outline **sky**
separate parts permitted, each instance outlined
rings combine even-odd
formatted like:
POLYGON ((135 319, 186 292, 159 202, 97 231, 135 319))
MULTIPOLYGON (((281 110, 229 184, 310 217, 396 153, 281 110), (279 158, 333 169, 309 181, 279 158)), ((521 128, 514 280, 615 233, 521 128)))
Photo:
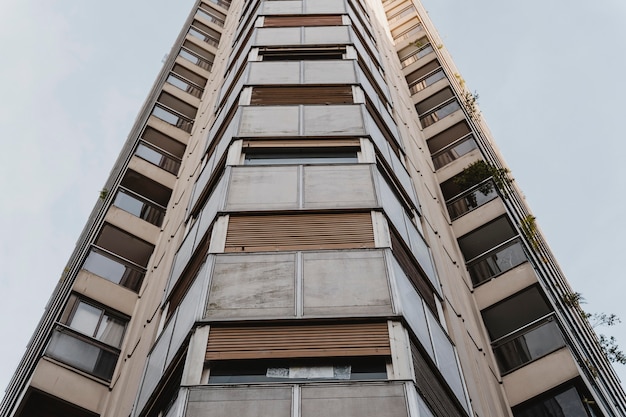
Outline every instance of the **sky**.
MULTIPOLYGON (((0 139, 4 151, 0 153, 0 295, 0 334, 4 335, 0 348, 0 392, 4 391, 39 320, 137 114, 194 0, 119 0, 97 1, 0 0, 0 98, 0 139)), ((626 59, 623 42, 626 38, 626 3, 622 0, 529 0, 522 3, 498 0, 422 0, 470 90, 478 92, 480 110, 557 259, 573 287, 585 297, 587 311, 614 313, 626 320, 625 279, 619 261, 624 255, 621 237, 626 233, 626 198, 621 192, 626 171, 621 98, 626 96, 626 59)), ((599 332, 615 336, 626 351, 626 322, 599 332)), ((626 382, 626 366, 615 365, 622 380, 626 382)))

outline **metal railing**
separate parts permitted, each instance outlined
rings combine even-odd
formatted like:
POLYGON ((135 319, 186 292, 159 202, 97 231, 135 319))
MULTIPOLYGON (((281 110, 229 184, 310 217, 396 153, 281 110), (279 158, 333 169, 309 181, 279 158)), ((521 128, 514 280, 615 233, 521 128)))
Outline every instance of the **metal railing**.
POLYGON ((424 113, 424 115, 420 116, 420 120, 423 128, 431 125, 460 109, 460 105, 456 99, 457 98, 452 97, 434 108, 424 113))
POLYGON ((504 242, 484 253, 472 259, 466 263, 469 272, 474 286, 476 286, 521 264, 527 261, 527 257, 522 244, 517 236, 504 242))
POLYGON ((470 133, 432 154, 432 158, 435 169, 439 169, 477 148, 477 144, 472 133, 470 133))
POLYGON ((411 94, 415 94, 423 90, 438 81, 447 78, 442 68, 437 68, 422 77, 411 84, 409 87, 411 94))
POLYGON ((454 220, 475 209, 498 197, 498 193, 495 185, 491 177, 490 177, 475 185, 469 189, 464 191, 458 195, 448 200, 446 204, 451 220, 454 220))
POLYGON ((156 226, 161 226, 163 220, 165 215, 166 208, 154 202, 139 194, 120 186, 113 202, 113 205, 156 226))
POLYGON ((177 176, 181 163, 180 159, 153 145, 141 141, 138 145, 134 155, 151 163, 177 176))

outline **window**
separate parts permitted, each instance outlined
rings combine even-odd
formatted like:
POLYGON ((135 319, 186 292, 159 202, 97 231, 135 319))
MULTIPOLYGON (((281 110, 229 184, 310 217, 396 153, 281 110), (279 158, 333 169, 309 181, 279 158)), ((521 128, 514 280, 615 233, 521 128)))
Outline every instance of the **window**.
POLYGON ((72 295, 60 321, 56 328, 46 351, 46 355, 102 379, 110 380, 116 365, 127 322, 126 319, 92 302, 81 299, 75 295, 72 295))
MULTIPOLYGON (((350 104, 354 103, 352 88, 350 85, 334 85, 330 86, 257 86, 252 88, 250 105, 278 105, 321 104, 327 105, 332 104, 350 104)), ((282 64, 267 64, 273 66, 282 64)))
POLYGON ((210 370, 209 383, 224 384, 258 382, 291 382, 337 380, 362 380, 387 379, 386 360, 382 357, 364 357, 362 358, 335 358, 276 360, 247 360, 215 361, 210 364, 210 370))
POLYGON ((304 26, 308 27, 313 26, 338 26, 343 25, 342 15, 296 15, 294 16, 266 16, 264 19, 264 27, 297 27, 304 26))
POLYGON ((345 52, 345 48, 329 47, 331 48, 261 48, 259 51, 259 56, 261 56, 263 61, 290 61, 313 60, 326 60, 343 59, 345 52))
POLYGON ((277 165, 300 164, 346 164, 358 162, 356 150, 345 149, 337 150, 314 148, 316 149, 287 149, 283 150, 269 149, 265 150, 261 149, 256 149, 252 152, 246 151, 244 165, 277 165))
POLYGON ((133 291, 138 292, 145 274, 145 269, 121 258, 112 253, 94 245, 91 250, 84 263, 82 268, 100 277, 127 288, 133 291))
POLYGON ((602 415, 586 390, 580 383, 574 386, 570 382, 564 386, 559 387, 547 394, 528 401, 523 404, 513 408, 513 416, 519 417, 593 417, 602 415))

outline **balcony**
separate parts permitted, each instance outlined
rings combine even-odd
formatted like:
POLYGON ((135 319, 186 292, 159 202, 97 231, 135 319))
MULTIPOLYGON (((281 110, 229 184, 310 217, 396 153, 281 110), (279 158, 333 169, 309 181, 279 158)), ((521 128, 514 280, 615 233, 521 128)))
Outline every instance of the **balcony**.
POLYGON ((432 154, 432 158, 435 169, 437 170, 449 164, 477 148, 477 144, 472 133, 470 133, 455 141, 432 154))
POLYGON ((138 291, 141 285, 145 272, 144 268, 132 262, 122 258, 105 249, 93 246, 82 267, 82 268, 90 272, 107 280, 136 292, 138 291))
POLYGON ((411 94, 416 94, 421 91, 438 81, 447 78, 443 70, 444 69, 439 68, 427 74, 410 85, 409 88, 411 94))
POLYGON ((492 342, 492 347, 500 369, 502 373, 509 373, 521 367, 530 362, 547 355, 565 346, 565 342, 558 325, 551 314, 532 322, 521 328, 492 342))
POLYGON ((225 18, 221 16, 220 12, 220 17, 216 16, 219 13, 216 11, 210 11, 200 8, 197 11, 195 16, 215 24, 220 27, 223 27, 225 22, 225 18))
POLYGON ((135 152, 135 156, 145 160, 156 166, 157 166, 177 176, 181 163, 180 159, 163 150, 144 142, 140 142, 135 152))
POLYGON ((113 205, 156 226, 161 226, 165 215, 166 208, 130 190, 120 187, 114 200, 113 205))
POLYGON ((179 52, 179 56, 207 71, 211 70, 213 62, 201 57, 195 53, 188 49, 183 47, 179 52))
POLYGON ((424 39, 416 42, 418 43, 421 41, 425 43, 407 56, 401 59, 401 64, 402 68, 405 68, 424 57, 434 52, 432 45, 426 41, 426 38, 422 38, 424 39))
POLYGON ((470 274, 474 287, 513 268, 525 262, 527 258, 520 240, 515 238, 500 245, 486 253, 479 256, 467 262, 467 268, 470 274))
POLYGON ((499 195, 496 186, 491 178, 487 178, 478 184, 446 201, 446 205, 451 219, 452 221, 498 197, 499 195))
POLYGON ((454 98, 450 98, 443 103, 439 105, 434 108, 427 111, 422 115, 420 115, 420 120, 423 129, 437 122, 453 113, 461 108, 459 102, 454 98))
POLYGON ((174 110, 166 107, 158 103, 154 108, 152 114, 153 115, 163 121, 184 131, 190 133, 192 129, 193 125, 193 120, 185 117, 174 110))
POLYGON ((172 85, 185 92, 195 97, 200 98, 203 92, 203 88, 196 85, 189 81, 182 78, 182 77, 170 74, 166 81, 168 84, 172 85))
POLYGON ((396 45, 401 42, 410 38, 424 31, 424 27, 421 23, 417 23, 417 24, 406 30, 402 32, 397 34, 392 32, 392 35, 394 39, 394 41, 396 45))

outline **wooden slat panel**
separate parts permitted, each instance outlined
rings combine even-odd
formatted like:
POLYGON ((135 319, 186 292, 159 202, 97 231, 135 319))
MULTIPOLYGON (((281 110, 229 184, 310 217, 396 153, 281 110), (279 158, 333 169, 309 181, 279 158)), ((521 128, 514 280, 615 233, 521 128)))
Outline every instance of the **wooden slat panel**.
POLYGON ((341 15, 295 15, 293 16, 266 16, 264 19, 264 27, 287 27, 310 26, 338 26, 343 24, 341 15))
POLYGON ((315 214, 236 216, 230 216, 225 248, 225 252, 244 252, 290 250, 325 249, 358 248, 374 248, 374 242, 373 229, 370 212, 366 213, 315 214))
POLYGON ((351 86, 337 85, 339 86, 304 86, 274 87, 254 87, 252 91, 251 100, 251 105, 279 105, 302 104, 351 104, 354 102, 351 86))
POLYGON ((404 244, 401 237, 392 228, 390 232, 392 251, 396 259, 411 282, 434 314, 438 315, 435 302, 435 295, 427 279, 418 267, 409 250, 404 244))
POLYGON ((442 377, 438 375, 438 372, 434 371, 428 361, 424 358, 422 353, 413 340, 411 343, 411 349, 415 371, 417 388, 430 407, 436 417, 468 417, 452 392, 447 386, 442 377))
POLYGON ((391 355, 387 323, 369 323, 360 324, 255 327, 211 328, 207 347, 206 360, 231 359, 239 359, 329 357, 391 355))
POLYGON ((316 148, 323 147, 360 147, 360 141, 358 138, 350 139, 334 139, 329 139, 260 139, 250 139, 244 140, 243 145, 244 148, 305 148, 312 147, 316 148))

